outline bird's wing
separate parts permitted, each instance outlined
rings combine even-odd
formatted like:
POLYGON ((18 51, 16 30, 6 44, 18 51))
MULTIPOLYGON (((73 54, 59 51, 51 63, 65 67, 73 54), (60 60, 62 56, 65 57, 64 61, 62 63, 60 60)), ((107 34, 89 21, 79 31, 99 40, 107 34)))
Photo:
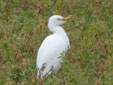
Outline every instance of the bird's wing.
POLYGON ((62 51, 68 50, 66 49, 67 47, 66 42, 60 37, 59 36, 54 34, 55 35, 51 35, 46 38, 42 43, 39 49, 37 57, 37 64, 38 68, 42 68, 42 66, 45 62, 47 64, 51 62, 54 57, 58 57, 62 51))

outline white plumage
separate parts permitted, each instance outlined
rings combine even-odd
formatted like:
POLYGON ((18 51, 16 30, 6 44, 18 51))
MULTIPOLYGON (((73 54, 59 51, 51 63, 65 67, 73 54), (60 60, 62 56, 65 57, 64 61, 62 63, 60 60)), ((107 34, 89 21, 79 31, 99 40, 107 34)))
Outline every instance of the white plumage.
POLYGON ((65 18, 62 18, 64 17, 57 15, 55 15, 51 17, 50 18, 48 22, 48 27, 51 32, 53 32, 53 34, 52 34, 45 38, 45 39, 42 43, 39 49, 37 57, 37 66, 38 68, 37 77, 42 79, 45 76, 47 76, 51 74, 55 74, 58 71, 61 66, 62 58, 60 57, 63 52, 67 51, 70 46, 69 40, 67 36, 67 35, 63 29, 60 25, 63 25, 61 24, 65 23, 65 21, 69 19, 69 17, 65 18))

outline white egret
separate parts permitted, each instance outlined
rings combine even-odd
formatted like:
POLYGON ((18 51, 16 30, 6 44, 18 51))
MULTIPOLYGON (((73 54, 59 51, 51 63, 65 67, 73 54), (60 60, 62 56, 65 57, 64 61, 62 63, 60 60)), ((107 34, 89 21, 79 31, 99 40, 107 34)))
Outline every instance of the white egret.
POLYGON ((36 63, 37 62, 38 71, 37 74, 37 78, 42 80, 44 76, 47 76, 51 74, 55 74, 59 69, 61 66, 62 58, 58 56, 61 56, 61 54, 69 49, 70 45, 69 39, 66 33, 62 27, 61 26, 64 22, 65 24, 65 21, 70 19, 69 17, 65 17, 65 18, 59 15, 54 15, 51 17, 50 18, 48 22, 48 26, 49 30, 54 34, 52 34, 46 37, 44 41, 42 43, 38 51, 37 59, 36 63))

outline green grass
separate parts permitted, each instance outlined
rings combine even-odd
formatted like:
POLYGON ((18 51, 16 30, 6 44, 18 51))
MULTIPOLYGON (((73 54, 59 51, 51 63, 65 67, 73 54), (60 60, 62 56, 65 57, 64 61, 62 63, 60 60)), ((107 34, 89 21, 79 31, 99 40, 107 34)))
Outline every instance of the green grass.
POLYGON ((47 25, 48 19, 51 15, 57 14, 65 16, 70 16, 72 17, 70 21, 69 21, 65 24, 63 26, 69 37, 71 45, 71 48, 67 53, 62 67, 58 73, 52 77, 50 76, 44 83, 44 85, 113 85, 113 1, 111 0, 0 0, 0 85, 37 85, 38 83, 36 76, 37 69, 36 68, 36 59, 37 51, 43 39, 50 34, 51 34, 48 29, 47 25))

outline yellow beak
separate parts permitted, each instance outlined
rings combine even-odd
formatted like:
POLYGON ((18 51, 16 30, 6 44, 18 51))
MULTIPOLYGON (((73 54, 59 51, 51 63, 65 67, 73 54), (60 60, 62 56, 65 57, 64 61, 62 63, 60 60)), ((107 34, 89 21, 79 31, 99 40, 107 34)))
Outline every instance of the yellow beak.
POLYGON ((71 18, 69 17, 65 17, 60 20, 69 20, 71 18))

